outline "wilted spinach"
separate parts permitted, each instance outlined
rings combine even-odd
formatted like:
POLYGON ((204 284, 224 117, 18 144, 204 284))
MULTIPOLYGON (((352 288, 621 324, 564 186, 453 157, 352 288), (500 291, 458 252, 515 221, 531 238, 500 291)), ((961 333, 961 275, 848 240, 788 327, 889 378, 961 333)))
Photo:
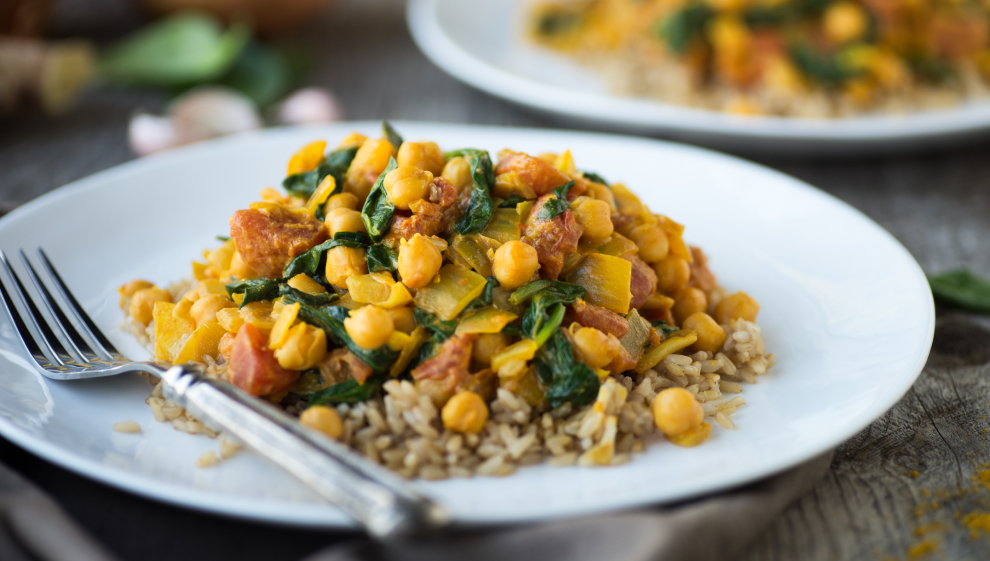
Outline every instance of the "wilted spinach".
POLYGON ((966 269, 961 268, 928 278, 933 295, 939 300, 976 312, 990 313, 990 281, 973 273, 966 269))
POLYGON ((424 361, 433 356, 438 348, 449 338, 454 335, 458 322, 455 320, 449 320, 445 321, 430 313, 418 308, 414 308, 414 316, 418 325, 421 325, 431 332, 430 339, 425 342, 420 348, 418 355, 410 364, 410 369, 414 368, 424 361))
POLYGON ((369 247, 367 251, 367 261, 369 272, 373 273, 383 271, 393 272, 397 270, 397 263, 398 255, 396 251, 382 244, 374 244, 369 247))
POLYGON ((331 304, 340 298, 340 295, 333 293, 328 293, 312 294, 301 291, 286 284, 283 284, 279 286, 278 296, 290 296, 294 301, 298 301, 317 308, 331 304))
POLYGON ((519 305, 528 300, 532 301, 523 314, 522 321, 522 334, 527 337, 542 345, 546 342, 561 324, 565 311, 565 304, 570 304, 586 294, 586 290, 581 286, 561 281, 547 280, 539 280, 527 284, 513 292, 508 299, 512 305, 519 305))
POLYGON ((383 381, 381 375, 372 375, 362 385, 352 378, 343 382, 330 386, 309 396, 307 407, 318 405, 334 405, 342 403, 354 404, 360 402, 366 401, 377 395, 383 381))
POLYGON ((383 185, 385 177, 388 173, 398 167, 394 158, 390 158, 389 163, 377 179, 368 196, 362 209, 362 219, 372 241, 379 242, 390 230, 395 208, 390 199, 388 194, 383 185))
POLYGON ((325 255, 327 251, 335 247, 341 246, 355 248, 367 248, 370 244, 370 238, 362 232, 337 232, 333 238, 316 246, 296 256, 285 268, 282 276, 287 279, 299 274, 314 275, 325 268, 325 255))
POLYGON ((327 305, 321 306, 313 306, 307 303, 305 299, 292 292, 283 295, 284 300, 288 303, 300 303, 300 309, 298 315, 299 319, 324 330, 328 338, 337 344, 345 346, 376 373, 384 373, 399 354, 385 345, 375 350, 366 350, 358 346, 349 336, 342 322, 350 315, 348 309, 338 306, 327 305))
POLYGON ((695 39, 703 37, 704 30, 713 15, 713 11, 707 4, 700 2, 692 2, 682 8, 678 11, 660 21, 656 31, 658 36, 663 39, 671 50, 679 54, 685 54, 695 39))
POLYGON ((596 399, 600 385, 600 380, 593 370, 584 363, 574 359, 571 344, 562 332, 558 329, 538 351, 535 363, 537 371, 545 388, 545 396, 550 405, 555 408, 568 401, 574 406, 581 406, 592 402, 596 399))
POLYGON ((656 330, 660 332, 665 336, 680 330, 680 328, 676 326, 672 326, 667 324, 665 320, 655 320, 650 323, 656 330))
POLYGON ((491 306, 493 302, 493 289, 500 286, 495 276, 486 277, 486 285, 481 295, 470 302, 461 313, 462 316, 470 312, 484 307, 491 306))
POLYGON ((856 69, 850 67, 841 60, 837 55, 820 52, 807 43, 799 43, 791 47, 791 55, 798 67, 806 74, 815 80, 827 86, 836 86, 859 73, 856 69))
POLYGON ((608 186, 611 184, 600 175, 594 172, 586 171, 581 171, 583 177, 588 179, 591 181, 608 186))
POLYGON ((566 198, 571 188, 575 185, 575 181, 570 181, 559 186, 551 191, 557 198, 546 200, 540 209, 536 214, 535 218, 539 219, 548 220, 552 219, 561 214, 568 209, 569 203, 566 198))
POLYGON ((518 204, 526 201, 526 199, 517 194, 513 193, 508 196, 503 202, 498 205, 499 208, 515 208, 518 204))
POLYGON ((283 181, 283 188, 291 195, 307 200, 315 191, 321 182, 329 175, 335 178, 335 187, 331 195, 342 192, 346 173, 358 149, 357 147, 350 147, 336 150, 330 154, 313 170, 288 176, 283 181))
POLYGON ((383 137, 390 142, 396 149, 400 148, 403 143, 403 139, 387 120, 382 122, 383 137))
POLYGON ((244 280, 225 285, 226 290, 229 296, 233 299, 234 294, 243 294, 244 297, 240 305, 240 307, 252 302, 264 300, 272 300, 278 296, 281 279, 260 278, 262 279, 244 280))
POLYGON ((490 191, 494 184, 494 168, 489 154, 485 151, 474 149, 462 149, 448 153, 447 157, 463 156, 472 170, 472 182, 469 201, 467 207, 458 218, 455 224, 455 230, 463 235, 479 233, 484 230, 491 218, 494 211, 494 204, 490 196, 490 191))
POLYGON ((231 238, 228 236, 219 235, 215 237, 218 241, 225 242, 229 241, 231 238))

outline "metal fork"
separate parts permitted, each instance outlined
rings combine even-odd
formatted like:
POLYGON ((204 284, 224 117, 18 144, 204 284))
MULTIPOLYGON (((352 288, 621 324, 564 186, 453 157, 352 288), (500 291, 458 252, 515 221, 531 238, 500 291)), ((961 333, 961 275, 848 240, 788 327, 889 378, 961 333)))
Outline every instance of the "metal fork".
POLYGON ((448 519, 446 512, 438 505, 414 491, 402 480, 330 439, 302 427, 292 417, 231 385, 207 377, 202 367, 193 364, 177 365, 167 368, 153 362, 131 362, 118 352, 79 304, 43 250, 38 249, 37 256, 42 266, 37 270, 23 250, 19 251, 27 276, 37 295, 32 298, 4 255, 0 250, 0 292, 2 296, 0 321, 7 319, 15 328, 40 374, 55 380, 74 380, 110 376, 132 372, 145 372, 161 378, 164 397, 177 403, 213 429, 227 431, 286 470, 361 523, 371 535, 381 538, 398 537, 444 526, 448 519), (61 303, 48 288, 49 283, 60 297, 61 303))

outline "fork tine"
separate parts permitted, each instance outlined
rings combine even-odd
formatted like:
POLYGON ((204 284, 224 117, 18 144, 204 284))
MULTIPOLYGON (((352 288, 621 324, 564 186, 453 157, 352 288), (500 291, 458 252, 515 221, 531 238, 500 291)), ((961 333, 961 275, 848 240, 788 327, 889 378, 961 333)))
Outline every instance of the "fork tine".
MULTIPOLYGON (((27 297, 24 286, 11 267, 4 253, 0 249, 0 264, 12 282, 11 292, 16 295, 25 312, 24 314, 19 314, 13 299, 8 292, 4 291, 5 300, 10 299, 8 308, 11 315, 21 320, 18 326, 21 330, 21 338, 30 349, 29 340, 34 341, 41 355, 45 357, 50 366, 65 366, 66 360, 72 361, 71 357, 64 351, 32 300, 27 297), (52 344, 58 344, 58 349, 52 344)), ((37 359, 37 353, 32 353, 37 359)))
POLYGON ((53 282, 63 301, 67 303, 72 316, 77 320, 77 325, 83 335, 87 336, 90 348, 109 357, 119 360, 126 360, 106 337, 95 323, 85 311, 73 295, 42 248, 38 248, 37 252, 49 277, 53 282))
POLYGON ((80 362, 87 363, 92 359, 101 359, 89 347, 81 337, 57 304, 46 286, 41 280, 33 266, 22 249, 18 252, 28 274, 29 279, 34 286, 41 298, 41 302, 49 313, 50 317, 49 325, 57 337, 61 335, 59 339, 68 352, 80 362))
POLYGON ((0 281, 0 302, 1 306, 6 312, 8 317, 13 324, 21 340, 39 367, 44 368, 49 368, 53 366, 51 362, 38 345, 14 306, 12 298, 1 279, 0 281))

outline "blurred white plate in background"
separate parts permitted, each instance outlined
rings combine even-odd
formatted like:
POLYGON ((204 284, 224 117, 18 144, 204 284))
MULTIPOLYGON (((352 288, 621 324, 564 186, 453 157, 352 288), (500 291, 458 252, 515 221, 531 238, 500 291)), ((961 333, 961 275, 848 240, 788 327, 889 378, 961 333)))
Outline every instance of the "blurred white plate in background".
POLYGON ((531 0, 409 0, 407 14, 408 23, 415 42, 434 63, 453 77, 492 95, 559 116, 565 124, 596 126, 618 131, 658 135, 750 153, 805 155, 837 154, 860 155, 924 148, 934 148, 990 134, 990 100, 975 101, 942 110, 902 115, 880 115, 828 120, 779 117, 749 117, 668 104, 652 100, 612 95, 602 77, 570 59, 532 44, 525 36, 526 9, 531 0))
MULTIPOLYGON (((761 303, 760 321, 768 349, 776 353, 777 366, 742 394, 748 403, 733 416, 740 430, 728 431, 716 426, 711 439, 698 448, 680 448, 655 437, 626 465, 604 468, 529 466, 510 476, 414 483, 425 493, 444 503, 460 523, 496 523, 543 519, 680 500, 746 483, 792 467, 845 441, 879 417, 907 391, 926 362, 932 339, 935 312, 925 276, 906 250, 883 229, 847 205, 795 179, 744 161, 696 148, 659 141, 589 133, 398 122, 394 125, 406 138, 434 140, 444 149, 475 147, 496 151, 508 147, 534 153, 571 149, 579 167, 632 187, 650 207, 686 225, 686 240, 703 247, 720 282, 730 290, 744 289, 761 303)), ((228 230, 229 215, 257 199, 260 188, 280 184, 289 155, 314 138, 335 142, 352 130, 376 135, 380 124, 365 122, 257 132, 189 146, 124 164, 53 191, 0 219, 0 248, 9 255, 43 246, 83 305, 123 354, 138 360, 149 355, 121 326, 116 287, 137 277, 164 284, 190 275, 190 262, 228 230)), ((144 401, 152 388, 139 376, 56 383, 29 369, 12 327, 0 316, 0 434, 54 463, 101 481, 158 500, 217 513, 279 523, 325 527, 346 526, 346 517, 261 457, 246 452, 207 470, 194 467, 204 451, 219 449, 216 441, 183 433, 155 420, 144 401), (126 418, 140 423, 141 434, 115 434, 111 425, 126 418)))

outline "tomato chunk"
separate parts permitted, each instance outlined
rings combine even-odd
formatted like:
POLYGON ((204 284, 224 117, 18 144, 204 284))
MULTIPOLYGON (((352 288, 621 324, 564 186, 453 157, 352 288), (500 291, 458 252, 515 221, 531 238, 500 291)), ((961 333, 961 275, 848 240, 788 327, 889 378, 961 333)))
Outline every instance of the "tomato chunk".
POLYGON ((281 368, 273 352, 267 345, 267 335, 251 324, 244 324, 237 333, 230 351, 230 360, 227 372, 230 382, 251 395, 260 396, 275 394, 285 391, 299 376, 300 372, 281 368))

